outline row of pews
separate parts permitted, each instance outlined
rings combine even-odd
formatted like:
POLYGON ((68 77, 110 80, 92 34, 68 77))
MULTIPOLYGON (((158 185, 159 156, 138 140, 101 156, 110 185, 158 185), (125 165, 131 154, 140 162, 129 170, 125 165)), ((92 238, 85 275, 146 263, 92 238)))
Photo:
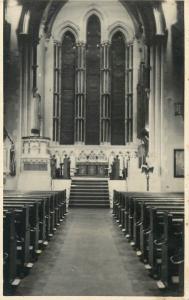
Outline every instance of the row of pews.
POLYGON ((136 254, 144 264, 149 273, 157 282, 158 288, 170 290, 174 289, 182 293, 184 286, 184 193, 160 193, 122 192, 114 191, 113 208, 113 214, 118 224, 127 239, 136 252, 136 254))
POLYGON ((28 274, 29 271, 38 257, 45 248, 52 237, 63 220, 66 213, 66 190, 62 191, 34 191, 30 192, 8 191, 5 192, 3 198, 3 273, 4 295, 10 295, 14 292, 14 288, 19 285, 21 278, 28 274))

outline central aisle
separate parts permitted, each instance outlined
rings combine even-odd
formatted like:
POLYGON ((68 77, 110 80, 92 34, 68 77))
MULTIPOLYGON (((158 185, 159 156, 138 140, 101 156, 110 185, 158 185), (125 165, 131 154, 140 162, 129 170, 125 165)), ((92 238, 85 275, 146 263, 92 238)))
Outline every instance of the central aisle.
POLYGON ((15 295, 34 296, 76 296, 131 296, 160 295, 155 282, 147 274, 142 263, 140 263, 138 259, 116 224, 109 209, 72 209, 69 212, 64 223, 60 226, 52 240, 37 262, 35 264, 29 275, 23 279, 15 295))

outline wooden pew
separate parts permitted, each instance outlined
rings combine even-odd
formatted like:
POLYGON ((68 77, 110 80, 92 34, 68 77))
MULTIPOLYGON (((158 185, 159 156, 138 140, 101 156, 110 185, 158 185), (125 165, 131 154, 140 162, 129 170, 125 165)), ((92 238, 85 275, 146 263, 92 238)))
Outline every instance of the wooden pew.
POLYGON ((158 207, 150 207, 150 229, 148 243, 149 248, 148 257, 148 262, 151 267, 151 271, 152 275, 156 278, 158 277, 157 272, 157 266, 158 268, 157 261, 159 257, 160 259, 162 249, 161 248, 162 243, 161 243, 164 238, 164 222, 163 217, 164 219, 164 214, 171 211, 176 216, 182 216, 183 214, 183 206, 181 209, 180 204, 178 208, 173 206, 167 207, 168 206, 158 207))
POLYGON ((4 288, 3 286, 4 291, 11 291, 11 288, 15 286, 19 286, 20 280, 17 276, 17 260, 16 262, 17 256, 16 238, 15 223, 15 218, 14 211, 3 210, 3 258, 4 256, 3 265, 3 273, 4 283, 3 281, 4 288))
POLYGON ((160 288, 166 287, 170 288, 171 284, 171 277, 175 278, 179 277, 179 289, 183 290, 183 226, 184 222, 183 218, 184 208, 184 193, 136 193, 120 192, 114 191, 113 214, 117 222, 124 232, 126 236, 144 263, 146 267, 154 278, 159 279, 157 283, 160 288), (178 247, 182 254, 182 255, 177 251, 178 247), (172 247, 175 243, 176 247, 172 247), (179 240, 178 236, 181 237, 179 240))
POLYGON ((45 201, 45 214, 44 211, 44 206, 41 213, 42 217, 43 215, 43 220, 40 221, 40 226, 43 229, 39 231, 44 233, 42 235, 40 238, 40 242, 42 243, 46 243, 56 230, 56 226, 59 226, 59 223, 63 221, 64 216, 66 212, 66 195, 65 191, 56 192, 52 191, 32 191, 28 192, 22 191, 7 191, 4 197, 11 197, 11 195, 14 195, 15 199, 17 197, 28 197, 28 199, 32 197, 35 201, 34 197, 41 200, 45 201), (45 230, 46 232, 46 239, 45 236, 45 230))
POLYGON ((148 261, 148 243, 149 235, 151 231, 150 222, 150 207, 155 207, 161 209, 161 211, 167 211, 171 210, 175 208, 175 210, 181 210, 181 212, 184 208, 184 203, 181 201, 176 201, 172 203, 167 202, 167 200, 166 199, 165 203, 157 202, 155 203, 151 202, 147 202, 145 205, 145 202, 140 203, 141 207, 141 215, 140 234, 140 244, 139 248, 141 252, 141 258, 146 264, 148 261))
POLYGON ((16 243, 17 241, 17 261, 19 261, 19 272, 24 273, 34 265, 31 263, 30 248, 30 230, 29 215, 30 207, 27 205, 23 204, 5 204, 4 203, 3 208, 9 211, 14 211, 15 219, 16 243))
POLYGON ((65 190, 63 191, 36 191, 26 192, 29 194, 36 195, 34 196, 50 197, 50 209, 51 219, 51 223, 50 227, 51 235, 55 230, 56 232, 56 226, 60 226, 60 222, 62 222, 66 213, 66 192, 65 190))
MULTIPOLYGON (((26 204, 28 203, 33 204, 38 206, 38 223, 34 224, 34 229, 36 226, 36 230, 39 230, 39 239, 38 237, 39 244, 41 244, 45 245, 47 240, 46 229, 47 225, 46 214, 46 210, 48 213, 48 208, 46 208, 46 206, 48 207, 48 204, 46 204, 46 199, 42 199, 42 197, 39 197, 22 194, 17 194, 15 195, 4 195, 4 201, 13 201, 18 202, 18 201, 22 202, 26 204), (39 204, 34 204, 37 203, 39 204)), ((31 217, 31 222, 35 222, 35 220, 36 218, 31 217)))
POLYGON ((26 274, 25 270, 33 265, 31 262, 31 254, 42 252, 38 249, 41 244, 49 243, 48 241, 55 231, 57 226, 63 221, 64 216, 66 213, 66 191, 56 191, 58 192, 48 191, 32 191, 28 192, 22 191, 8 191, 4 193, 4 238, 7 242, 4 249, 5 272, 4 273, 5 289, 5 293, 7 292, 11 282, 15 285, 20 281, 19 277, 26 274), (15 229, 15 236, 11 235, 7 228, 6 214, 13 214, 14 220, 12 223, 15 229), (9 246, 10 236, 16 246, 11 248, 7 246, 8 244, 9 246), (14 255, 8 255, 14 248, 14 255), (6 260, 8 256, 10 260, 6 260), (14 280, 15 275, 16 279, 14 280))
POLYGON ((114 194, 114 198, 113 213, 117 221, 121 226, 122 227, 122 231, 125 232, 127 238, 130 239, 130 233, 133 229, 133 224, 134 210, 135 200, 143 197, 147 198, 160 197, 182 197, 180 196, 184 194, 182 193, 163 193, 135 192, 119 192, 115 191, 114 194))
MULTIPOLYGON (((164 193, 148 193, 149 194, 145 195, 146 194, 138 196, 135 195, 131 197, 130 195, 129 199, 128 218, 128 236, 127 236, 131 241, 132 243, 134 228, 134 224, 136 224, 137 214, 136 206, 139 205, 140 207, 141 202, 154 201, 167 201, 171 199, 171 201, 175 201, 173 200, 180 201, 178 200, 182 197, 180 195, 166 194, 168 193, 162 194, 164 193)), ((139 208, 139 212, 141 209, 142 208, 139 208)))
POLYGON ((162 250, 162 257, 161 255, 162 260, 160 266, 160 279, 157 283, 159 288, 168 288, 174 284, 176 278, 176 283, 180 284, 180 288, 181 290, 184 284, 183 281, 184 274, 183 276, 184 252, 184 211, 181 213, 176 213, 171 211, 171 212, 164 213, 163 220, 163 227, 164 239, 161 244, 162 250))
POLYGON ((21 204, 28 205, 29 205, 30 209, 29 219, 30 225, 30 248, 32 255, 33 258, 36 259, 36 255, 40 254, 41 252, 41 250, 39 248, 39 232, 40 234, 39 227, 39 220, 40 222, 39 213, 39 205, 40 203, 31 199, 30 200, 22 198, 21 199, 17 198, 9 198, 7 199, 5 198, 3 203, 6 205, 7 204, 12 205, 10 204, 17 205, 21 204))

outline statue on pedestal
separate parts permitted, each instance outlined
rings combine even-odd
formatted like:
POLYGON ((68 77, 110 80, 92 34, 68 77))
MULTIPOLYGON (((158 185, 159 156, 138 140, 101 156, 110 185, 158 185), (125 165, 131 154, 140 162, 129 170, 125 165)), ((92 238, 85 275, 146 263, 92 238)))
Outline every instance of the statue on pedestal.
POLYGON ((63 175, 64 179, 70 179, 70 158, 65 155, 63 165, 63 175))
POLYGON ((51 178, 54 179, 56 178, 56 158, 54 154, 51 158, 51 178))
POLYGON ((16 168, 15 153, 15 148, 14 144, 12 144, 10 150, 10 174, 11 176, 15 176, 16 174, 16 168))
POLYGON ((119 180, 120 178, 120 160, 118 154, 114 160, 114 178, 115 180, 119 180))
POLYGON ((34 91, 34 93, 31 105, 31 113, 32 111, 31 120, 31 134, 36 136, 40 136, 40 130, 41 112, 41 97, 39 93, 37 87, 34 91))

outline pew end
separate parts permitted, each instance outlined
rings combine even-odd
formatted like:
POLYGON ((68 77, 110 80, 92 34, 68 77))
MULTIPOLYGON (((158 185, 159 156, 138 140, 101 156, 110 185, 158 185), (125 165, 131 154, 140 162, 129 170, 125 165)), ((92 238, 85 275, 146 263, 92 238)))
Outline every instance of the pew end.
POLYGON ((17 278, 16 278, 12 281, 11 285, 13 288, 16 287, 18 287, 21 281, 21 279, 17 278))
POLYGON ((166 288, 165 284, 160 280, 155 283, 157 283, 157 287, 161 290, 165 290, 166 288))

